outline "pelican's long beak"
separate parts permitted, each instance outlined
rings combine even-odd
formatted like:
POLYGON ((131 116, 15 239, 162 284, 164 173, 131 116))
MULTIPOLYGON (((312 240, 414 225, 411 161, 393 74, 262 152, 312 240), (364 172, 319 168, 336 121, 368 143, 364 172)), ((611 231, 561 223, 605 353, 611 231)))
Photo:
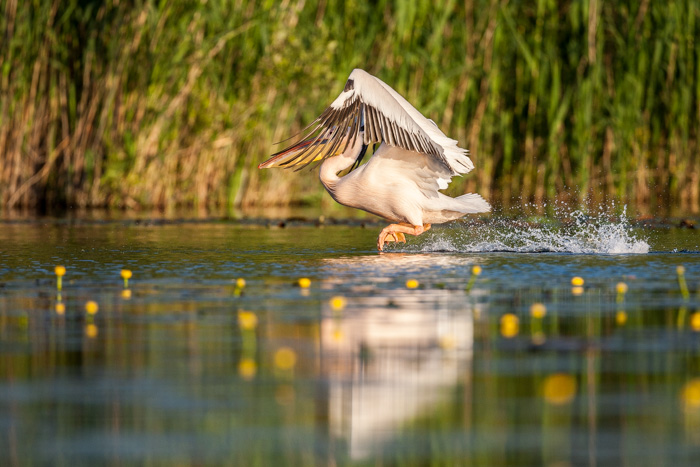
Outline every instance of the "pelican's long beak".
POLYGON ((321 159, 324 154, 324 145, 330 140, 326 139, 317 139, 317 137, 311 137, 296 144, 277 153, 272 155, 269 159, 259 165, 259 169, 278 167, 291 168, 303 162, 306 163, 313 157, 312 163, 321 159), (307 148, 312 144, 317 147, 312 149, 309 153, 294 161, 294 157, 307 148))

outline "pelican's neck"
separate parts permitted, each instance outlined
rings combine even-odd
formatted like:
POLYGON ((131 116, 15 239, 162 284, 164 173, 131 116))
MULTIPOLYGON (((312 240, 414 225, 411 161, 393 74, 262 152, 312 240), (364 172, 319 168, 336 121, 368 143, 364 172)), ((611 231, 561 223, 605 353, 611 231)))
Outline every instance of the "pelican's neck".
POLYGON ((319 177, 324 186, 332 193, 334 187, 339 180, 338 173, 348 168, 354 163, 362 149, 362 136, 360 135, 356 138, 354 146, 349 147, 342 153, 336 156, 330 157, 323 162, 320 168, 319 177))

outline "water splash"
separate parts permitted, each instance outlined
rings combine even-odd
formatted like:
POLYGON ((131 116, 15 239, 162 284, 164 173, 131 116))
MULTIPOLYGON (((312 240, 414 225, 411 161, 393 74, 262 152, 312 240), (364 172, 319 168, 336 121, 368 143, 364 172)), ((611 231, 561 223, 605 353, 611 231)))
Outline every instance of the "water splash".
POLYGON ((558 210, 557 214, 567 220, 541 219, 537 222, 508 219, 496 219, 484 225, 459 226, 455 235, 454 230, 445 230, 434 235, 425 243, 415 245, 416 249, 425 252, 445 251, 452 252, 519 252, 523 253, 554 252, 580 254, 647 254, 650 248, 646 240, 633 230, 624 210, 619 218, 610 219, 609 215, 603 213, 591 216, 580 211, 564 212, 558 210))

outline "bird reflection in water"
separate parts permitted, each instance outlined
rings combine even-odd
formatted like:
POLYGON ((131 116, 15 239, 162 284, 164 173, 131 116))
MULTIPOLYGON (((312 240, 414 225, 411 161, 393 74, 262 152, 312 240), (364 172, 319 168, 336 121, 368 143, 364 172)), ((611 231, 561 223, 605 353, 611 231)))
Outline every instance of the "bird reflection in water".
MULTIPOLYGON (((352 288, 340 308, 337 297, 323 305, 320 332, 321 391, 327 392, 319 400, 321 415, 327 417, 331 438, 342 440, 347 446, 350 459, 362 459, 376 453, 396 437, 400 427, 424 415, 451 396, 456 384, 470 385, 473 338, 473 306, 465 302, 463 291, 431 288, 413 290, 397 285, 394 289, 368 285, 352 288)), ((335 289, 341 284, 343 269, 372 268, 377 277, 387 277, 381 270, 385 267, 395 271, 409 264, 414 273, 421 260, 420 255, 394 255, 388 261, 373 256, 368 265, 369 257, 332 259, 332 271, 341 275, 327 280, 322 286, 335 289)))

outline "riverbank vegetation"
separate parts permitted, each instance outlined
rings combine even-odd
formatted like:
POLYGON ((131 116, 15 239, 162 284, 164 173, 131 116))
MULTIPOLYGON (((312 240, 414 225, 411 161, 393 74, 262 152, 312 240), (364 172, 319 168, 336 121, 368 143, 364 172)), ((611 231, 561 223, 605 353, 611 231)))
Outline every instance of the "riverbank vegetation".
POLYGON ((631 204, 639 212, 659 213, 672 206, 687 213, 700 211, 700 159, 698 141, 700 120, 699 1, 625 0, 613 3, 596 0, 517 2, 505 0, 344 2, 335 0, 282 1, 208 0, 175 2, 148 0, 0 0, 0 200, 3 207, 103 206, 132 207, 188 205, 227 206, 326 202, 315 174, 257 170, 257 165, 277 148, 273 144, 300 130, 322 111, 341 90, 350 71, 358 66, 382 78, 472 152, 477 170, 450 186, 451 195, 476 190, 497 205, 560 200, 574 202, 616 199, 631 204))

